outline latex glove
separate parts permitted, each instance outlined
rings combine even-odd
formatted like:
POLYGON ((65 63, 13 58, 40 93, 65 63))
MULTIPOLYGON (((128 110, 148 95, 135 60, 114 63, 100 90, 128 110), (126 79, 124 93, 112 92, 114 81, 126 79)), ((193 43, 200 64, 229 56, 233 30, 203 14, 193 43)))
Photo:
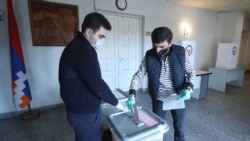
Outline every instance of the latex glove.
POLYGON ((191 94, 189 90, 187 89, 183 90, 182 90, 179 95, 178 94, 177 100, 189 100, 191 96, 191 94))
POLYGON ((135 97, 136 96, 133 95, 129 96, 128 101, 127 99, 126 104, 129 110, 133 113, 134 113, 134 107, 135 101, 135 97))

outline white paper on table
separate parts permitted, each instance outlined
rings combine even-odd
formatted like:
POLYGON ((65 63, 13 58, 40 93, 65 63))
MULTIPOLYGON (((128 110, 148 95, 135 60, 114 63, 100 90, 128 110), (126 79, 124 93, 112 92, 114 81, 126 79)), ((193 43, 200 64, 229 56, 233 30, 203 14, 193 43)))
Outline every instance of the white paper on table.
POLYGON ((163 99, 163 110, 167 110, 180 109, 185 108, 185 101, 183 100, 177 100, 178 95, 174 94, 175 95, 171 95, 163 99))

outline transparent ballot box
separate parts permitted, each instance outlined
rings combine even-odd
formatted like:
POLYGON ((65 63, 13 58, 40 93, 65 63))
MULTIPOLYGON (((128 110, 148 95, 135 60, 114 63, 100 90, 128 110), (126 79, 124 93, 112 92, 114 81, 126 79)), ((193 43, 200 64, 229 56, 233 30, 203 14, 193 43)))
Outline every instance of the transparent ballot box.
MULTIPOLYGON (((120 89, 116 89, 112 91, 113 95, 118 99, 118 102, 123 104, 128 100, 128 96, 122 91, 120 89)), ((106 103, 103 101, 101 106, 105 105, 103 106, 105 106, 109 103, 106 103)))
POLYGON ((104 131, 107 130, 109 130, 109 128, 107 124, 108 120, 107 122, 108 119, 108 116, 115 113, 123 112, 123 110, 109 104, 105 103, 104 102, 101 106, 103 117, 103 125, 104 131))
POLYGON ((123 112, 128 111, 128 109, 126 105, 126 102, 128 98, 127 97, 125 94, 125 93, 118 89, 117 89, 113 91, 112 91, 115 96, 118 100, 119 102, 117 106, 113 106, 108 103, 103 102, 101 105, 101 107, 103 115, 104 131, 107 130, 109 130, 107 123, 108 116, 115 113, 123 112))
POLYGON ((119 112, 111 114, 108 117, 108 125, 111 131, 113 141, 162 141, 164 133, 168 131, 169 129, 168 125, 165 120, 162 119, 150 111, 145 108, 140 107, 135 109, 135 115, 130 112, 119 112))

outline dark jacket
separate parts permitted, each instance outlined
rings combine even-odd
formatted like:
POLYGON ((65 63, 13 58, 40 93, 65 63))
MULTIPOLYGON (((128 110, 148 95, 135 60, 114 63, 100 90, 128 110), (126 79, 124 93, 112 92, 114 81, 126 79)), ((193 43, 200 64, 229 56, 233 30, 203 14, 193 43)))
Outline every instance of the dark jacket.
POLYGON ((112 93, 108 86, 102 78, 101 76, 101 72, 96 51, 90 44, 86 38, 79 32, 77 36, 67 45, 62 54, 60 60, 59 71, 59 75, 60 91, 61 97, 65 104, 67 110, 74 113, 85 114, 92 114, 98 112, 100 108, 101 99, 102 100, 113 105, 117 105, 118 101, 112 93))
MULTIPOLYGON (((174 88, 178 95, 180 91, 186 87, 185 70, 185 50, 183 47, 175 45, 172 45, 170 49, 169 58, 169 64, 171 72, 172 75, 171 75, 173 83, 174 88)), ((146 52, 146 62, 148 78, 148 90, 150 95, 152 99, 156 99, 156 97, 158 93, 159 87, 159 83, 161 71, 162 64, 161 59, 157 54, 154 49, 150 49, 150 50, 146 52)))

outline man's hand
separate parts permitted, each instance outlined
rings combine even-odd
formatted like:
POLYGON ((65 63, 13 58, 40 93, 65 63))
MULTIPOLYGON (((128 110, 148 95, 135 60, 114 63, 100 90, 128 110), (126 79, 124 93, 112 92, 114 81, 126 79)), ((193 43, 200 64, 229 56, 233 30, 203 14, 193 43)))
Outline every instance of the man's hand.
POLYGON ((126 104, 129 110, 133 113, 134 113, 134 108, 135 100, 135 96, 132 94, 130 94, 128 100, 127 99, 126 104))
POLYGON ((191 94, 190 90, 186 89, 184 90, 182 90, 179 95, 178 94, 177 100, 189 100, 191 96, 191 94))

